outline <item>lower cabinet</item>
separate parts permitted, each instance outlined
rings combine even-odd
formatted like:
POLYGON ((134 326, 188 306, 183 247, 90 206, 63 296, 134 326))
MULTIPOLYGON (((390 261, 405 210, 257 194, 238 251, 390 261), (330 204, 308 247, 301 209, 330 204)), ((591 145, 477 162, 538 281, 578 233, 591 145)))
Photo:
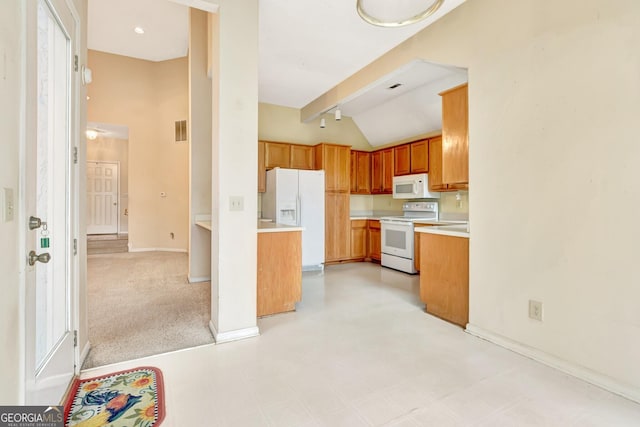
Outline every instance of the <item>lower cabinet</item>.
POLYGON ((301 231, 279 232, 257 233, 257 317, 295 310, 295 303, 301 301, 302 289, 302 272, 301 231))
POLYGON ((420 237, 421 262, 420 285, 420 299, 425 303, 427 312, 448 321, 463 327, 468 323, 469 315, 469 238, 422 233, 420 237))
POLYGON ((381 241, 380 220, 368 220, 368 244, 367 257, 373 260, 380 261, 381 259, 381 241))
POLYGON ((367 257, 367 236, 368 222, 365 218, 365 220, 351 220, 351 240, 350 244, 351 248, 351 259, 363 259, 367 257))
POLYGON ((350 193, 325 192, 325 263, 332 263, 350 259, 351 255, 350 234, 351 234, 350 213, 350 193))
MULTIPOLYGON (((414 232, 414 267, 419 273, 420 269, 420 238, 422 233, 414 232)), ((415 223, 413 227, 422 227, 433 226, 433 224, 427 224, 415 223)))

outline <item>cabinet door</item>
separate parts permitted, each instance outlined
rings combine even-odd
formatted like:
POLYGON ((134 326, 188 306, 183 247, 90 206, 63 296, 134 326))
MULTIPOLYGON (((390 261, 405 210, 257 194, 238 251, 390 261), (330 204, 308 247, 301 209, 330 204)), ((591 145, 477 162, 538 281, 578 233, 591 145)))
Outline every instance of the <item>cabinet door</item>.
POLYGON ((290 144, 282 143, 269 142, 265 142, 265 168, 270 169, 277 167, 286 168, 290 168, 290 144))
POLYGON ((290 144, 290 167, 294 169, 301 169, 310 170, 314 169, 314 150, 312 146, 308 146, 295 144, 290 144))
POLYGON ((367 255, 367 220, 351 220, 351 240, 350 244, 351 252, 351 258, 358 259, 364 259, 367 255))
POLYGON ((378 194, 382 193, 383 189, 383 172, 382 151, 378 151, 371 153, 371 194, 378 194))
POLYGON ((350 148, 346 146, 342 146, 323 144, 322 163, 322 167, 325 171, 325 190, 330 191, 343 192, 350 193, 350 148))
POLYGON ((262 141, 258 141, 258 192, 262 193, 266 191, 266 174, 264 150, 265 150, 265 143, 262 141))
POLYGON ((381 257, 381 241, 380 222, 376 220, 368 220, 368 257, 374 260, 380 261, 381 257))
MULTIPOLYGON (((367 152, 357 152, 357 170, 356 185, 358 194, 371 194, 371 182, 370 159, 371 155, 367 152)), ((353 176, 352 179, 353 182, 353 176)))
POLYGON ((429 153, 428 140, 426 139, 424 140, 418 141, 411 143, 411 173, 429 173, 429 153))
POLYGON ((443 141, 442 150, 442 179, 444 183, 451 184, 468 183, 468 89, 466 84, 465 84, 442 93, 442 137, 443 141))
POLYGON ((394 176, 406 175, 411 172, 411 148, 409 144, 398 146, 393 148, 394 166, 394 176))
POLYGON ((358 176, 358 162, 357 151, 351 151, 350 154, 350 192, 353 194, 357 194, 358 190, 358 184, 357 186, 358 176))
POLYGON ((394 157, 394 152, 392 147, 388 149, 382 150, 382 166, 383 170, 382 185, 382 193, 387 194, 392 194, 393 186, 393 179, 394 157))
POLYGON ((325 258, 326 262, 338 261, 350 258, 350 229, 351 227, 349 213, 349 193, 339 193, 327 192, 325 196, 325 258))
POLYGON ((447 187, 442 181, 442 137, 437 137, 429 139, 429 191, 446 191, 447 187))

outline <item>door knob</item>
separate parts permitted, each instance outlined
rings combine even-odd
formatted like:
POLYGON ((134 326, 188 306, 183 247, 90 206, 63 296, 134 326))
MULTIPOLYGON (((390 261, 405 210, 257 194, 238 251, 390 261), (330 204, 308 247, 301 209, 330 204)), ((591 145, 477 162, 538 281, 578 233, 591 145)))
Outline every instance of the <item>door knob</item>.
POLYGON ((42 226, 42 222, 40 218, 32 216, 30 216, 29 221, 29 229, 32 230, 39 228, 42 226))
POLYGON ((32 249, 29 254, 28 258, 28 262, 30 266, 34 266, 36 262, 46 263, 45 264, 49 262, 51 258, 50 254, 45 252, 39 255, 34 251, 32 249))

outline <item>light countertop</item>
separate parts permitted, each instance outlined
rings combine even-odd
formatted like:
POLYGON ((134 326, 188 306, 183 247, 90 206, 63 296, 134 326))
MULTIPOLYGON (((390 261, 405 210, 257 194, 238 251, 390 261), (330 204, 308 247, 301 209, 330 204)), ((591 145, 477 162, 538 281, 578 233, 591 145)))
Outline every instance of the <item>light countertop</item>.
POLYGON ((294 226, 262 221, 258 221, 257 226, 258 230, 257 231, 258 233, 273 232, 286 232, 303 231, 305 227, 294 226))
POLYGON ((456 225, 444 225, 438 226, 420 227, 416 227, 414 231, 422 233, 435 234, 457 237, 470 238, 470 234, 468 230, 467 224, 458 224, 456 225))
POLYGON ((209 231, 212 231, 212 227, 211 220, 202 220, 200 221, 196 221, 195 224, 209 231))

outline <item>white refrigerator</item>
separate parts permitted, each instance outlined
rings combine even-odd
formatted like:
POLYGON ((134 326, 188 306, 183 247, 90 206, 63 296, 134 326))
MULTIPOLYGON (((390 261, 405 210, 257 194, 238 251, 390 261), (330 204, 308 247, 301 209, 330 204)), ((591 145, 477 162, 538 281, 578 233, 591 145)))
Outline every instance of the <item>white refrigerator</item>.
POLYGON ((262 217, 281 224, 300 226, 304 228, 302 232, 302 262, 303 270, 323 270, 325 247, 324 233, 325 221, 325 175, 323 170, 303 170, 275 168, 267 171, 266 190, 262 197, 262 217))

